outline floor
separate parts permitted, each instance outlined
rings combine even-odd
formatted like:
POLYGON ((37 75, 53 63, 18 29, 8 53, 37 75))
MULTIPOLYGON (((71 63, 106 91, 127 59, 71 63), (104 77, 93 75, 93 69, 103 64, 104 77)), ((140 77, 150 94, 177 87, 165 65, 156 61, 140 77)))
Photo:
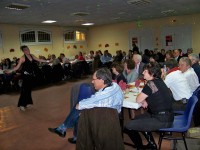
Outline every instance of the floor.
MULTIPOLYGON (((88 78, 84 78, 81 80, 75 80, 65 81, 52 85, 44 86, 33 90, 32 94, 34 105, 33 109, 28 109, 24 112, 20 111, 16 106, 18 101, 19 96, 19 92, 13 92, 5 94, 0 94, 0 150, 75 150, 75 145, 68 143, 67 139, 72 136, 72 130, 67 130, 66 138, 62 138, 54 134, 52 134, 48 131, 48 127, 55 127, 62 123, 69 112, 70 100, 69 101, 70 90, 71 86, 76 82, 83 82, 90 81, 90 77, 88 78)), ((162 150, 170 150, 170 142, 163 141, 162 150)), ((123 139, 127 142, 130 142, 130 140, 125 134, 123 139)), ((133 148, 129 146, 125 146, 125 150, 133 150, 133 148)), ((154 134, 156 141, 157 141, 158 134, 154 134)), ((128 112, 124 114, 128 117, 128 112)))

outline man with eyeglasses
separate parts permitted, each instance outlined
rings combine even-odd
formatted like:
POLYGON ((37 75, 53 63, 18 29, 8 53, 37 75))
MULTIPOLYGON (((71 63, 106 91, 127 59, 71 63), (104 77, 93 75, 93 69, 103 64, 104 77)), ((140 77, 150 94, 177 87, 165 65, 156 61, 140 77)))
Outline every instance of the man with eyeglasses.
POLYGON ((77 124, 81 110, 94 108, 97 107, 103 107, 116 109, 118 113, 120 113, 124 97, 120 87, 119 87, 117 83, 112 82, 112 76, 110 70, 106 68, 101 68, 94 73, 92 79, 92 83, 97 91, 96 93, 89 98, 78 101, 80 102, 73 107, 77 109, 72 109, 70 113, 62 124, 56 128, 48 128, 49 131, 58 135, 61 137, 65 137, 66 133, 66 129, 75 127, 74 128, 74 136, 73 138, 69 138, 68 141, 73 144, 77 143, 76 142, 77 134, 77 124))

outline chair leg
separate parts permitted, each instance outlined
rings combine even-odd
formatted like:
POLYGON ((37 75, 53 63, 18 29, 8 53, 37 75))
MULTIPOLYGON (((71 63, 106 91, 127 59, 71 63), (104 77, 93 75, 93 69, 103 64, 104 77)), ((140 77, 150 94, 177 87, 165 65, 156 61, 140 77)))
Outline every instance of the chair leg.
POLYGON ((183 140, 185 145, 185 149, 188 150, 187 145, 185 138, 185 133, 182 133, 183 140))
POLYGON ((161 148, 162 140, 164 136, 164 132, 160 132, 159 140, 158 143, 159 147, 158 150, 162 149, 161 148))
POLYGON ((173 141, 172 150, 176 150, 177 148, 177 140, 175 138, 173 141))

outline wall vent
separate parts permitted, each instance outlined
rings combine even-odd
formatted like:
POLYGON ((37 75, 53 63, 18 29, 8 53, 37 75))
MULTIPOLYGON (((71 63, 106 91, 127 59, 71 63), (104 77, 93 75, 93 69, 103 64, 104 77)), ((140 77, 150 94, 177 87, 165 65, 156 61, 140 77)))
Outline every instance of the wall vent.
POLYGON ((147 5, 151 3, 151 1, 149 0, 129 0, 126 2, 130 5, 134 5, 138 6, 147 5))
POLYGON ((4 8, 17 10, 22 10, 30 7, 30 5, 21 4, 17 3, 13 3, 9 5, 4 8))
POLYGON ((89 13, 85 12, 76 12, 71 15, 77 16, 81 16, 81 17, 89 15, 89 13))
POLYGON ((160 12, 164 15, 171 15, 175 14, 175 10, 167 10, 160 12))

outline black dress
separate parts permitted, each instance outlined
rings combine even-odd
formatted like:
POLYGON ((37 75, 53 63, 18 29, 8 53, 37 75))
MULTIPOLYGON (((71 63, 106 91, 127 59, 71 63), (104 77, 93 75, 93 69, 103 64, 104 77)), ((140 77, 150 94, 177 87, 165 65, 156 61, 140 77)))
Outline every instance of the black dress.
POLYGON ((22 106, 25 107, 29 104, 33 104, 32 99, 31 93, 32 89, 32 86, 34 81, 35 73, 34 71, 37 65, 35 60, 33 58, 31 62, 26 56, 25 54, 25 62, 23 64, 21 72, 22 70, 22 80, 23 80, 22 84, 20 97, 18 103, 18 107, 22 106))

